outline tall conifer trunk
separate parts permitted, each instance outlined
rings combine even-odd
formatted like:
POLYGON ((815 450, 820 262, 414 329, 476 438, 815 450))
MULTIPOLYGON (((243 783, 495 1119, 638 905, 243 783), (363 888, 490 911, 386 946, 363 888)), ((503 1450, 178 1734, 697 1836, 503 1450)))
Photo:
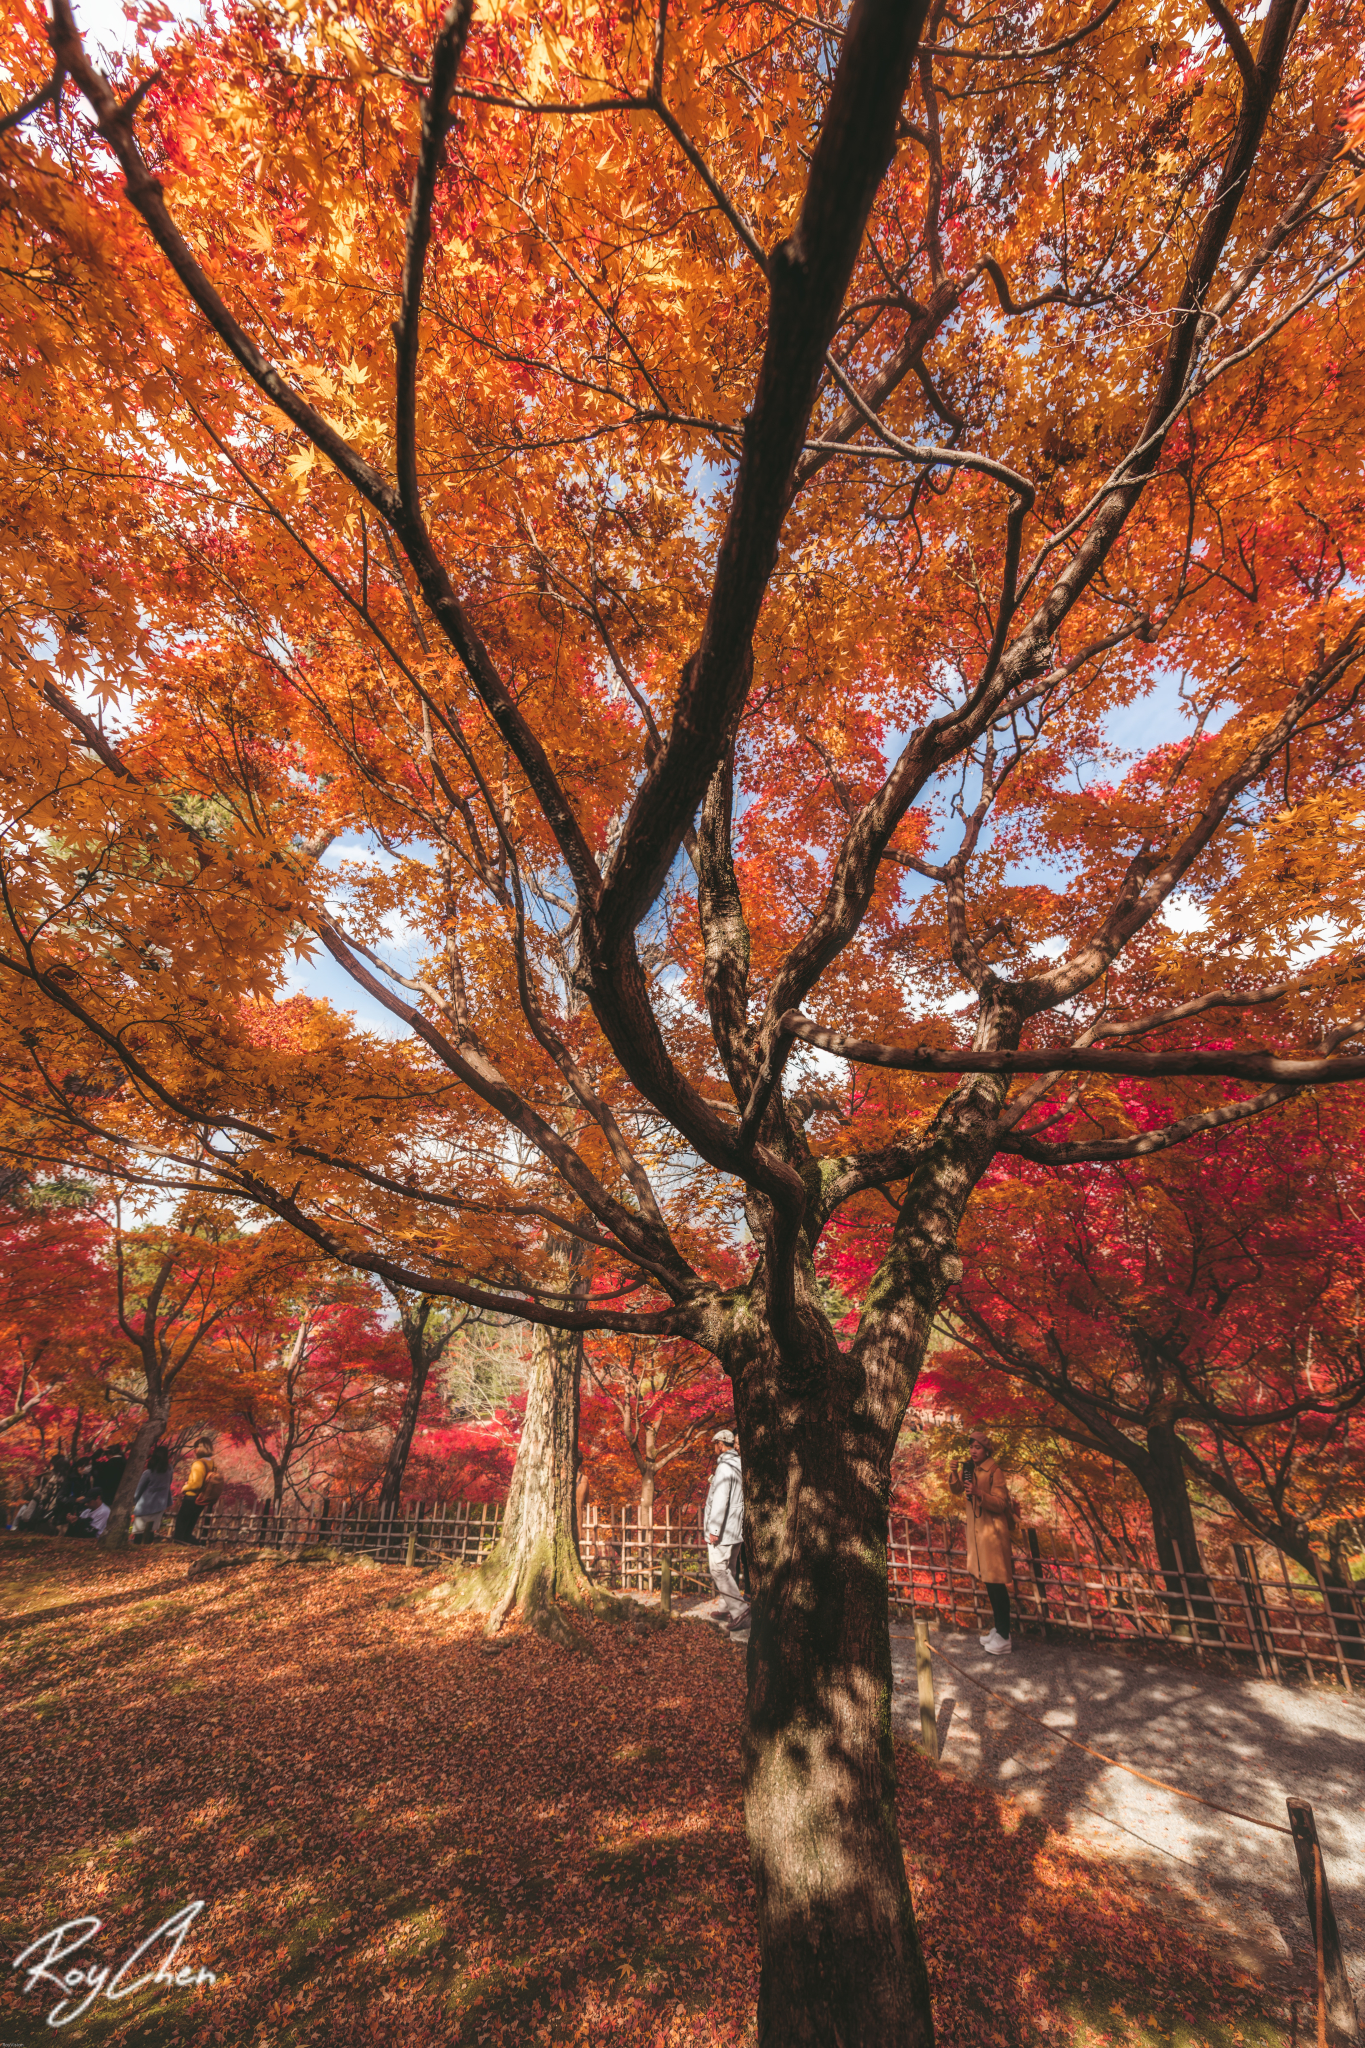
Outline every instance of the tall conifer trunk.
MULTIPOLYGON (((582 1566, 576 1522, 575 1493, 583 1341, 581 1333, 536 1326, 524 1421, 498 1542, 463 1593, 463 1605, 488 1609, 490 1634, 516 1609, 541 1632, 571 1643, 576 1639, 560 1608, 583 1608, 598 1605, 582 1566)), ((586 1290, 586 1276, 581 1247, 576 1242, 559 1254, 571 1294, 586 1290)))
POLYGON ((515 1607, 545 1634, 569 1636, 571 1632, 558 1614, 560 1605, 583 1607, 588 1592, 575 1529, 574 1497, 582 1339, 576 1334, 536 1328, 524 1424, 498 1541, 467 1593, 468 1604, 488 1607, 490 1632, 496 1631, 515 1607))

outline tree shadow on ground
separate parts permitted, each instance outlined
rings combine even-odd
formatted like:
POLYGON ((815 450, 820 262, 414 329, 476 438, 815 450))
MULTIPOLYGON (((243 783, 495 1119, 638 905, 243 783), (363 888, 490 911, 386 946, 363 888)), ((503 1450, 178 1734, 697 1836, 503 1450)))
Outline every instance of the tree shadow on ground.
MULTIPOLYGON (((1292 1982, 1305 1983, 1313 1961, 1296 1859, 1289 1838, 1213 1810, 1220 1805, 1285 1828, 1285 1795, 1307 1797, 1315 1807, 1339 1921, 1353 1962, 1365 1933, 1365 1862, 1358 1823, 1363 1706, 1327 1688, 1288 1686, 1099 1650, 1047 1645, 1024 1635, 1014 1658, 991 1661, 981 1655, 973 1639, 935 1637, 935 1685, 953 1710, 947 1762, 1058 1826, 1079 1823, 1096 1843, 1169 1891, 1171 1913, 1206 1912, 1242 1931, 1249 1952, 1260 1946, 1252 1922, 1293 1960, 1292 1982), (1214 1802, 1210 1807, 1171 1797, 1060 1741, 1037 1721, 1044 1721, 1156 1778, 1214 1802)), ((913 1644, 897 1643, 903 1700, 913 1704, 913 1644)))
MULTIPOLYGON (((676 2048, 751 2041, 758 1957, 741 1813, 737 1740, 744 1672, 732 1644, 696 1625, 651 1632, 584 1623, 592 1653, 572 1657, 525 1632, 490 1647, 477 1621, 445 1621, 422 1603, 393 1605, 398 1574, 261 1565, 187 1582, 183 1555, 72 1556, 53 1545, 4 1562, 30 1599, 47 1598, 24 1677, 6 1687, 3 1912, 10 1957, 41 1932, 82 1913, 104 1921, 90 1957, 117 1965, 177 1907, 207 1901, 178 1961, 215 1971, 214 1984, 97 2002, 69 2033, 87 2048, 336 2048, 572 2042, 676 2048), (116 1609, 138 1597, 156 1602, 140 1635, 116 1609)), ((1121 1888, 1086 1891, 1053 1838, 977 1788, 951 1784, 906 1754, 901 1812, 938 2006, 940 2048, 1148 2038, 1100 2031, 1087 2015, 1152 1984, 1159 1944, 1121 1888)), ((1255 2000, 1190 1950, 1207 1989, 1199 2012, 1227 2014, 1188 2041, 1282 2040, 1253 2028, 1255 2000)), ((48 2041, 46 1990, 6 1971, 0 2038, 48 2041)))

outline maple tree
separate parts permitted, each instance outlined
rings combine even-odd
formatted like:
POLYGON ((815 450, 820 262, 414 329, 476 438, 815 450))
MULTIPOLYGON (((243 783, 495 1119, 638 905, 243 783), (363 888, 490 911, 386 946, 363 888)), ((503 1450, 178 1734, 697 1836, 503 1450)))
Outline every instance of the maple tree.
MULTIPOLYGON (((1014 1162, 994 1171, 963 1228, 966 1274, 951 1303, 956 1344, 933 1361, 938 1390, 992 1413, 990 1393, 980 1400, 980 1364, 1045 1398, 1043 1421, 1053 1433, 1125 1466, 1146 1496, 1158 1562, 1167 1573, 1189 1572, 1197 1596, 1204 1567, 1191 1492, 1232 1512, 1246 1530, 1346 1592, 1348 1583, 1330 1558, 1318 1559, 1308 1524, 1348 1498, 1359 1458, 1365 1360, 1360 1337, 1362 1232, 1358 1104, 1299 1101, 1247 1134, 1209 1136, 1146 1167, 1059 1171, 1014 1162)), ((1353 1637, 1352 1601, 1333 1603, 1353 1637)), ((1178 1580, 1171 1578, 1173 1609, 1185 1612, 1178 1580)), ((1023 1419, 1008 1399, 995 1411, 1023 1419)))
POLYGON ((451 1342, 472 1319, 472 1310, 456 1316, 440 1299, 429 1295, 414 1296, 390 1284, 388 1291, 396 1309, 409 1364, 408 1381, 400 1414, 396 1419, 377 1500, 380 1513, 396 1511, 431 1369, 441 1361, 451 1342))
MULTIPOLYGON (((229 1318, 249 1301, 260 1279, 261 1245, 242 1238, 211 1209, 188 1205, 169 1226, 126 1224, 121 1205, 116 1205, 109 1246, 114 1276, 114 1336, 120 1341, 106 1377, 110 1388, 139 1418, 100 1545, 109 1551, 127 1543, 134 1496, 153 1447, 166 1436, 177 1396, 201 1409, 203 1382, 214 1367, 230 1367, 234 1352, 228 1328, 229 1318)), ((207 1426, 202 1410, 173 1447, 179 1453, 189 1432, 207 1426)))
POLYGON ((98 1370, 107 1356, 113 1280, 105 1260, 106 1232, 101 1216, 44 1203, 0 1213, 0 1434, 26 1426, 42 1431, 78 1401, 98 1399, 98 1370))
MULTIPOLYGON (((708 1354, 681 1343, 618 1335, 585 1343, 584 1359, 589 1377, 614 1425, 610 1435, 623 1444, 634 1477, 641 1525, 651 1525, 660 1475, 667 1472, 670 1497, 687 1497, 696 1489, 699 1460, 709 1454, 714 1430, 732 1424, 732 1395, 708 1354)), ((604 1474, 600 1457, 593 1460, 591 1481, 600 1498, 615 1493, 611 1467, 604 1474)))
POLYGON ((298 1497, 348 1437, 397 1428, 394 1398, 402 1371, 392 1335, 381 1327, 374 1290, 352 1276, 300 1256, 296 1238, 274 1253, 258 1248, 250 1294, 235 1306, 224 1334, 232 1355, 229 1411, 233 1422, 254 1448, 270 1474, 272 1513, 281 1514, 286 1490, 298 1497))
POLYGON ((571 1484, 583 1332, 691 1341, 732 1378, 756 1588, 743 1758, 762 1957, 760 2040, 927 2043, 930 2000, 893 1813, 884 1543, 891 1458, 975 1188, 999 1155, 1065 1168, 1150 1156, 1364 1071, 1350 935, 1360 915, 1361 121, 1356 20, 1343 0, 1103 6, 1086 20, 1034 3, 959 21, 941 0, 857 0, 846 16, 760 5, 533 10, 252 4, 178 30, 157 13, 112 81, 86 52, 66 0, 5 23, 7 459, 5 666, 5 1118, 13 1150, 200 1186, 279 1217, 327 1254, 402 1287, 537 1325, 536 1356, 501 1554, 476 1589, 494 1614, 580 1602, 571 1484), (895 1223, 840 1335, 821 1268, 831 1221, 891 1205, 895 1223), (406 1034, 382 1039, 317 1001, 275 1005, 296 952, 322 953, 406 1034), (1177 735, 1123 760, 1115 719, 1166 691, 1177 735), (1118 1083, 1172 1076, 1218 1085, 1168 1119, 1118 1083), (829 1094, 812 1050, 857 1070, 857 1091, 829 1094))

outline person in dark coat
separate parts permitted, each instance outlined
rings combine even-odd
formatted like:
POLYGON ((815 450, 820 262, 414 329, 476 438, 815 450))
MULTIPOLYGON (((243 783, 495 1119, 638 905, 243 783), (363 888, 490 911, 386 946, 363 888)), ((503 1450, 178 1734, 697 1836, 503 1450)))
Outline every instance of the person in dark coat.
POLYGON ((112 1508, 119 1484, 126 1469, 127 1460, 124 1448, 121 1444, 111 1444, 96 1452, 92 1474, 94 1489, 106 1507, 112 1508))
POLYGON ((36 1488, 27 1513, 22 1517, 20 1525, 31 1533, 54 1533, 65 1526, 67 1509, 77 1498, 76 1475, 69 1461, 60 1453, 50 1458, 48 1471, 36 1488))

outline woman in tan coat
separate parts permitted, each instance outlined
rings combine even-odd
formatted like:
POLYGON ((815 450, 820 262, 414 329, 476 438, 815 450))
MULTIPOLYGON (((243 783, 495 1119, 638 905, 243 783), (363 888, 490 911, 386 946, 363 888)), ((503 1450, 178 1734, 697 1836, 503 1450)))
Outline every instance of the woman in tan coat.
POLYGON ((950 1473, 950 1491, 965 1495, 968 1571, 985 1586, 993 1616, 993 1628, 980 1639, 983 1648, 992 1655, 1011 1654, 1009 1586, 1012 1580, 1012 1514, 1004 1473, 992 1457, 992 1446, 984 1433, 977 1429, 968 1437, 968 1459, 950 1473))

